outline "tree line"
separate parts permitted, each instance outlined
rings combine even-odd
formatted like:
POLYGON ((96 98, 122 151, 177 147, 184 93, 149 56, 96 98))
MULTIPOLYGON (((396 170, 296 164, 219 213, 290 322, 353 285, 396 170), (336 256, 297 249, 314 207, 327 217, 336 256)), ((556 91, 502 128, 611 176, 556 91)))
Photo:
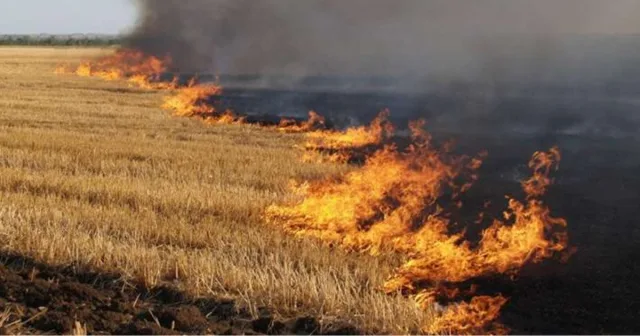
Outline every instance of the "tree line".
POLYGON ((108 46, 119 45, 122 41, 122 37, 118 36, 110 35, 80 34, 60 35, 39 34, 37 35, 0 35, 0 46, 5 46, 9 45, 18 46, 108 46))

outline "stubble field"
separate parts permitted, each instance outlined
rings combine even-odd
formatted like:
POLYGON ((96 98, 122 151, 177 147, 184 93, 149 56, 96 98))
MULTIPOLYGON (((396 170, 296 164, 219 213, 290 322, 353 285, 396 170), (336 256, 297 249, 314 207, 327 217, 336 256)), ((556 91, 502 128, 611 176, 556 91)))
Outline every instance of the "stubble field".
POLYGON ((297 87, 292 92, 220 87, 206 79, 168 81, 170 61, 147 56, 133 49, 0 48, 0 302, 0 333, 152 334, 175 333, 531 333, 631 333, 637 329, 638 293, 637 240, 637 139, 634 101, 613 96, 548 96, 528 93, 520 97, 503 97, 484 114, 465 113, 470 96, 419 96, 309 92, 297 87), (404 118, 425 117, 436 133, 426 132, 419 118, 395 134, 387 111, 347 129, 330 129, 332 118, 374 113, 389 106, 395 126, 404 118), (330 119, 328 124, 316 113, 308 121, 280 120, 271 114, 316 108, 330 119), (454 152, 436 144, 455 138, 454 152), (225 104, 237 111, 223 111, 225 104))
POLYGON ((173 117, 159 107, 162 93, 129 87, 126 82, 108 82, 93 78, 54 75, 53 70, 58 63, 73 63, 113 51, 109 49, 33 48, 0 48, 0 240, 4 272, 11 272, 18 283, 30 280, 45 282, 63 294, 43 309, 40 302, 20 302, 19 295, 9 295, 11 285, 6 282, 0 302, 0 327, 9 332, 68 332, 77 327, 76 321, 90 332, 140 332, 140 329, 121 329, 136 324, 187 332, 191 329, 156 318, 151 308, 140 308, 137 302, 154 301, 158 288, 170 288, 180 293, 180 304, 194 306, 209 320, 200 331, 207 332, 219 321, 227 327, 266 332, 271 328, 307 332, 348 331, 351 326, 366 332, 415 332, 429 323, 429 313, 418 309, 412 299, 384 294, 379 289, 398 263, 393 256, 372 257, 345 253, 308 240, 294 238, 263 222, 264 207, 291 198, 287 186, 291 179, 313 179, 348 171, 348 165, 300 162, 300 152, 290 149, 301 140, 301 135, 285 134, 251 125, 208 126, 200 121, 173 117), (98 321, 110 319, 91 303, 85 308, 72 308, 59 283, 75 282, 105 291, 110 301, 122 301, 132 309, 120 311, 122 320, 109 327, 98 321), (225 299, 233 307, 225 317, 210 309, 211 301, 225 299), (34 275, 33 268, 50 275, 46 277, 34 275), (109 297, 126 289, 129 294, 109 297), (54 320, 57 315, 65 315, 62 322, 54 320))

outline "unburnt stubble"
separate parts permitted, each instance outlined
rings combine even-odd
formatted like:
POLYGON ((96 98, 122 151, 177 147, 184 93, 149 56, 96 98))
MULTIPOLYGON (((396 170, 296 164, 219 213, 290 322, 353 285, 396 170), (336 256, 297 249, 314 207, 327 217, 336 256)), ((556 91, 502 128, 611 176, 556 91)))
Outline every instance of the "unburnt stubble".
POLYGON ((229 296, 248 306, 267 306, 283 317, 309 315, 318 316, 325 326, 335 322, 350 322, 368 332, 415 332, 429 321, 429 313, 419 310, 412 300, 384 294, 379 288, 399 261, 393 256, 374 257, 351 255, 324 247, 308 240, 296 240, 262 222, 261 215, 267 205, 291 199, 287 186, 290 179, 313 179, 349 170, 347 166, 318 163, 299 163, 301 152, 290 150, 302 137, 247 125, 211 127, 198 121, 174 117, 159 108, 164 93, 129 87, 125 82, 106 82, 98 79, 55 75, 52 70, 61 62, 75 62, 112 51, 94 49, 0 48, 0 71, 3 75, 3 96, 0 102, 0 234, 3 252, 19 253, 53 265, 75 265, 95 270, 121 273, 127 279, 140 281, 149 286, 170 283, 195 296, 229 296))

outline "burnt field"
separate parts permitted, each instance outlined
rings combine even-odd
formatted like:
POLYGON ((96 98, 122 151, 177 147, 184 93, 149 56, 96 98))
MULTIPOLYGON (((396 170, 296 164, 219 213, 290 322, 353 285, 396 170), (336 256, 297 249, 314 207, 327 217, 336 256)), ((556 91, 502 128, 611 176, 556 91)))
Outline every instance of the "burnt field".
POLYGON ((631 139, 614 139, 603 136, 578 135, 565 135, 493 136, 481 141, 468 139, 468 148, 488 148, 489 155, 481 171, 481 178, 467 196, 470 202, 519 192, 515 180, 525 172, 524 153, 557 144, 564 155, 559 169, 555 174, 555 184, 550 188, 545 200, 555 214, 567 220, 570 243, 577 250, 566 264, 543 265, 539 268, 527 270, 513 283, 511 300, 506 304, 502 319, 518 333, 634 333, 640 326, 635 317, 640 310, 639 302, 635 298, 639 292, 640 269, 635 262, 640 255, 637 248, 640 231, 636 222, 639 214, 636 191, 640 186, 640 181, 634 174, 638 166, 638 146, 631 139))
POLYGON ((421 92, 385 81, 332 79, 296 81, 221 77, 215 85, 204 75, 191 84, 158 82, 157 60, 134 52, 22 50, 4 50, 2 66, 9 70, 29 61, 20 71, 7 71, 9 95, 0 101, 3 131, 0 135, 0 235, 5 243, 1 247, 0 324, 4 332, 43 333, 392 333, 632 333, 638 330, 636 299, 638 290, 636 205, 638 141, 633 87, 627 85, 593 88, 452 85, 421 92), (80 64, 72 77, 54 65, 102 55, 80 64), (419 122, 407 129, 407 123, 422 118, 428 121, 424 130, 419 122), (312 186, 308 189, 296 189, 291 180, 312 186), (547 189, 547 168, 554 183, 547 189), (308 116, 311 109, 327 118, 308 116), (573 251, 566 263, 558 259, 573 251))
MULTIPOLYGON (((571 247, 576 250, 567 263, 549 261, 540 265, 526 267, 514 282, 495 279, 479 280, 510 296, 500 319, 516 333, 632 333, 640 330, 637 316, 640 311, 640 303, 635 299, 640 293, 640 269, 636 261, 640 254, 637 245, 640 235, 637 219, 640 214, 637 192, 640 188, 640 139, 638 135, 638 100, 631 94, 620 95, 599 90, 577 92, 549 89, 520 90, 505 96, 469 95, 469 90, 453 94, 405 95, 398 93, 342 92, 245 89, 237 88, 224 89, 222 96, 216 99, 217 104, 253 116, 258 121, 277 121, 276 116, 303 115, 302 111, 313 110, 327 116, 337 127, 351 125, 370 119, 383 108, 391 109, 391 120, 397 125, 406 125, 406 121, 420 117, 427 119, 427 128, 436 141, 454 140, 454 151, 471 155, 487 149, 488 155, 479 172, 481 177, 463 198, 467 209, 481 209, 488 199, 499 206, 487 210, 499 214, 505 195, 521 195, 519 182, 527 173, 526 161, 529 153, 557 145, 563 154, 559 170, 553 174, 554 183, 544 198, 554 215, 567 219, 571 247)), ((474 214, 463 214, 459 218, 471 218, 474 214)))
MULTIPOLYGON (((115 45, 103 48, 0 47, 0 295, 0 334, 424 334, 428 335, 523 334, 632 334, 640 332, 640 225, 636 222, 640 214, 640 79, 640 0, 618 0, 615 5, 595 0, 518 1, 378 0, 189 0, 132 0, 130 13, 136 16, 115 45)), ((122 22, 124 12, 104 12, 103 28, 122 22)))

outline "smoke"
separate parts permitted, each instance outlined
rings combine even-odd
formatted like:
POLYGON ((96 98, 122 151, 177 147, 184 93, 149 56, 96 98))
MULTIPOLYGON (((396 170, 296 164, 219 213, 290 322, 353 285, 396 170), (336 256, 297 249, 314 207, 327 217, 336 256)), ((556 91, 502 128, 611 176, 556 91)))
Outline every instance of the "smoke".
POLYGON ((640 0, 618 0, 614 2, 597 0, 233 0, 138 0, 139 23, 124 45, 159 56, 170 55, 173 60, 173 72, 220 75, 230 107, 246 112, 255 108, 264 113, 296 114, 301 116, 312 109, 332 118, 336 115, 356 118, 355 122, 368 122, 381 108, 390 107, 393 116, 405 118, 426 117, 433 126, 459 130, 462 124, 482 130, 496 129, 545 134, 549 132, 619 134, 622 128, 632 126, 625 134, 634 134, 640 123, 635 116, 636 106, 611 101, 624 95, 640 93, 634 79, 640 77, 640 0), (394 90, 421 94, 420 98, 366 96, 356 98, 304 96, 301 91, 310 88, 342 92, 394 90), (267 94, 249 99, 242 93, 234 97, 233 87, 293 89, 294 94, 267 94), (432 99, 424 95, 448 96, 449 102, 432 99), (526 98, 513 102, 513 96, 526 98))
POLYGON ((172 56, 177 71, 225 74, 262 74, 303 76, 318 75, 377 75, 446 77, 472 79, 490 76, 542 76, 555 74, 559 71, 575 70, 576 62, 582 64, 602 62, 605 57, 612 63, 618 63, 628 50, 596 49, 585 36, 629 34, 640 32, 640 22, 637 18, 640 2, 632 0, 618 0, 613 3, 599 0, 488 0, 476 1, 454 0, 263 0, 259 1, 249 0, 138 0, 140 17, 138 25, 126 44, 151 53, 172 56))

